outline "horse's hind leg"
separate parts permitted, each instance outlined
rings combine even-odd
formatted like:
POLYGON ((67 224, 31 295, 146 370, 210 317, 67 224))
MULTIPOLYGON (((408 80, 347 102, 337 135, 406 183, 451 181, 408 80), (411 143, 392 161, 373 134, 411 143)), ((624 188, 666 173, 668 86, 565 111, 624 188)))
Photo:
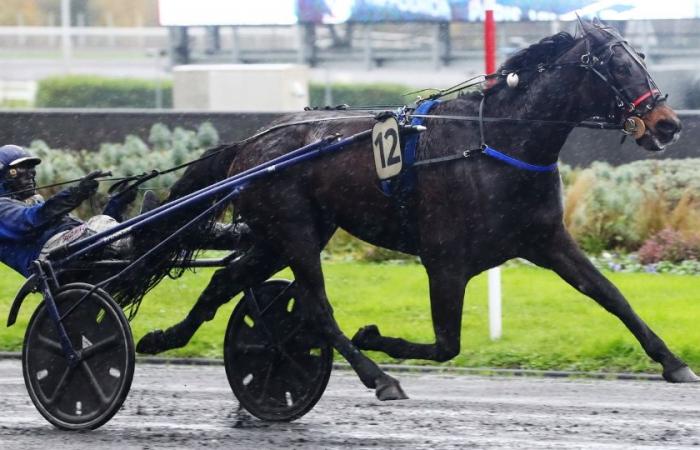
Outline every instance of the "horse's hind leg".
POLYGON ((164 330, 154 330, 143 336, 135 348, 138 352, 148 354, 156 354, 168 350, 185 346, 204 322, 213 319, 218 308, 229 301, 246 287, 260 284, 285 267, 286 265, 278 255, 259 243, 254 243, 241 258, 235 260, 225 267, 216 271, 209 283, 193 307, 184 320, 164 330))
POLYGON ((698 382, 700 379, 687 367, 685 363, 670 351, 666 345, 633 310, 631 306, 618 289, 599 272, 577 246, 566 230, 562 227, 553 234, 550 240, 540 245, 529 254, 523 255, 540 266, 552 269, 569 284, 584 294, 590 297, 621 320, 637 339, 649 357, 663 366, 663 377, 670 382, 698 382))

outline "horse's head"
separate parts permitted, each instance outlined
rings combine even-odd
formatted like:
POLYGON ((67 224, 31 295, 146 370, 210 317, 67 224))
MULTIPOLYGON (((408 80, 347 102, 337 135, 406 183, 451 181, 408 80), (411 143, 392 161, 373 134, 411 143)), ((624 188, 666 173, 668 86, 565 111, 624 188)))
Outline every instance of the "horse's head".
POLYGON ((580 21, 581 34, 577 39, 565 32, 551 36, 517 53, 507 60, 499 70, 497 82, 486 91, 492 93, 505 91, 508 96, 526 95, 529 113, 537 112, 540 116, 535 118, 548 118, 542 114, 557 114, 560 119, 563 111, 571 111, 570 120, 584 120, 593 116, 603 117, 618 124, 627 124, 626 128, 635 138, 638 144, 649 150, 657 151, 674 142, 680 134, 681 123, 674 111, 670 108, 648 72, 642 56, 638 53, 613 29, 596 22, 580 21), (539 102, 540 106, 534 107, 531 102, 539 102))
POLYGON ((590 22, 579 20, 582 33, 581 42, 576 45, 578 52, 578 62, 587 70, 589 83, 584 83, 580 89, 589 89, 591 100, 595 102, 594 111, 596 115, 604 116, 619 123, 629 120, 629 124, 637 123, 637 130, 632 132, 638 144, 651 151, 658 151, 675 142, 680 135, 681 123, 675 112, 669 107, 646 67, 644 56, 636 52, 615 29, 605 26, 599 22, 590 22))

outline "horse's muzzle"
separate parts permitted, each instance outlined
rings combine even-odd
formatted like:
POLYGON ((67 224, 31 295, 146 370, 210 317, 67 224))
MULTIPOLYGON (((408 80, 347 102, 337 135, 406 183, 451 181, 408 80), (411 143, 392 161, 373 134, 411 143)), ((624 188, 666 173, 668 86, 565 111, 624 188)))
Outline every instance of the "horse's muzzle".
POLYGON ((637 143, 649 151, 661 151, 678 140, 682 129, 682 124, 674 110, 665 104, 657 106, 651 111, 642 117, 646 128, 644 135, 637 140, 637 143))

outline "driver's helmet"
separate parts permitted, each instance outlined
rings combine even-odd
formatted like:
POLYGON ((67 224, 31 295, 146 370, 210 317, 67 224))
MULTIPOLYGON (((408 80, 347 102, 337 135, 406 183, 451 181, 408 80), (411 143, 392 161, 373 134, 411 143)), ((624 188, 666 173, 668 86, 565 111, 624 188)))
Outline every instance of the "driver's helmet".
POLYGON ((36 165, 41 163, 41 159, 35 156, 33 156, 23 148, 18 145, 8 145, 0 146, 0 194, 4 193, 11 190, 5 181, 8 181, 8 174, 12 168, 24 163, 28 163, 32 165, 36 165))
POLYGON ((10 168, 26 162, 32 163, 36 165, 41 163, 41 159, 28 153, 24 148, 16 145, 9 144, 0 147, 0 177, 4 178, 10 168))

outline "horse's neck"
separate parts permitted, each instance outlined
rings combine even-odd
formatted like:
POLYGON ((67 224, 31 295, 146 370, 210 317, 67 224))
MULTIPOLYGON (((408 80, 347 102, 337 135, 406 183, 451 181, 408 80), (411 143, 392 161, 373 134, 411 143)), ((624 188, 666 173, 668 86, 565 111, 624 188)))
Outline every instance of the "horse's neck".
POLYGON ((557 161, 561 150, 568 136, 573 129, 573 124, 586 118, 587 114, 574 99, 570 90, 559 89, 558 96, 553 91, 541 90, 539 95, 533 95, 534 85, 530 92, 524 91, 515 94, 505 89, 487 97, 484 109, 484 117, 499 117, 540 121, 544 122, 490 122, 484 124, 484 137, 486 144, 511 156, 532 164, 547 165, 557 161), (548 122, 569 122, 570 124, 545 123, 548 122))

